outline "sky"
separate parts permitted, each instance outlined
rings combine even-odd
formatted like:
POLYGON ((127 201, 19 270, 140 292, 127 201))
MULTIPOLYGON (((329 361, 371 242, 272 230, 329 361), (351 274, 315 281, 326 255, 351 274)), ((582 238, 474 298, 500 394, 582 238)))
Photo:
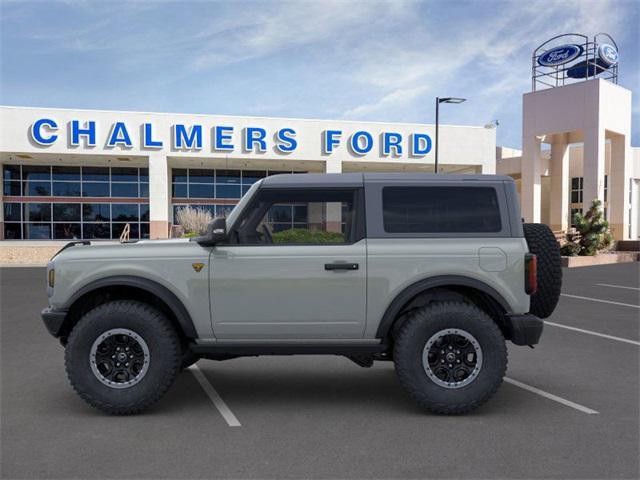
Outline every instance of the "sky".
POLYGON ((531 53, 538 45, 557 34, 573 32, 592 36, 599 32, 609 32, 620 46, 619 83, 634 92, 632 145, 640 147, 640 0, 390 1, 179 1, 32 1, 0 0, 0 105, 115 110, 420 123, 434 123, 434 97, 467 97, 467 103, 441 106, 440 119, 443 124, 482 125, 498 120, 497 145, 521 147, 522 94, 531 90, 531 53))

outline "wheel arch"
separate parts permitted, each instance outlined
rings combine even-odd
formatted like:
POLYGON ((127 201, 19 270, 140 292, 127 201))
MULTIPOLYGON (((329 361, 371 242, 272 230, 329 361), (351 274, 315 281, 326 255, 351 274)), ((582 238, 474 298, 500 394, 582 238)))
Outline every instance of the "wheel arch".
POLYGON ((140 277, 123 275, 100 278, 87 284, 74 293, 64 305, 64 309, 68 312, 61 331, 61 338, 66 337, 75 324, 84 313, 99 304, 118 299, 127 299, 144 301, 157 307, 165 313, 174 324, 184 338, 196 338, 197 334, 191 317, 183 303, 171 290, 155 281, 140 277))
POLYGON ((447 292, 452 295, 457 295, 465 298, 489 313, 498 323, 503 333, 508 333, 506 327, 501 324, 501 317, 510 310, 510 306, 504 297, 492 287, 479 280, 464 276, 450 275, 443 275, 420 280, 404 288, 388 306, 378 326, 375 338, 388 339, 399 319, 416 304, 419 299, 432 295, 437 296, 447 292))

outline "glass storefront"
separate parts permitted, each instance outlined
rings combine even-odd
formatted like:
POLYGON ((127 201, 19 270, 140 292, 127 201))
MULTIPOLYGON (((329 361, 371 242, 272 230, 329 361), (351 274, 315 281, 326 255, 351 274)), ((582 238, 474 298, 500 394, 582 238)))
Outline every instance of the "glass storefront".
POLYGON ((267 176, 286 173, 307 173, 303 172, 267 170, 239 170, 192 168, 185 169, 181 168, 173 168, 171 191, 173 207, 173 223, 175 223, 176 215, 179 209, 188 206, 209 211, 212 216, 226 216, 233 208, 236 202, 246 193, 253 183, 267 176))
POLYGON ((126 224, 130 224, 132 239, 149 237, 148 169, 133 167, 87 167, 20 165, 3 165, 4 219, 5 239, 118 239, 126 224))
MULTIPOLYGON (((6 164, 2 166, 4 229, 4 239, 10 240, 61 239, 118 239, 126 225, 130 225, 130 239, 149 238, 149 168, 127 167, 30 165, 6 164)), ((174 223, 178 209, 189 206, 209 211, 212 216, 226 216, 240 199, 255 182, 267 176, 286 173, 306 173, 287 170, 247 170, 188 168, 173 168, 171 174, 172 219, 174 223)), ((305 205, 281 205, 274 210, 270 219, 273 228, 278 230, 306 225, 305 205)))

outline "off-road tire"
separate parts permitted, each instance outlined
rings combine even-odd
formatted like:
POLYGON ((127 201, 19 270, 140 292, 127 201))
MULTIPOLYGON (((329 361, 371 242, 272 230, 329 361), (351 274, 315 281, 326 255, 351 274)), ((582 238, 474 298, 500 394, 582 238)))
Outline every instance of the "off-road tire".
POLYGON ((523 227, 526 241, 530 252, 537 256, 537 292, 530 297, 530 312, 540 318, 547 318, 552 314, 556 307, 560 297, 562 281, 562 274, 560 248, 554 234, 547 225, 534 223, 524 223, 523 227))
POLYGON ((84 315, 74 327, 68 339, 65 352, 65 364, 68 377, 73 388, 87 403, 109 414, 125 415, 138 413, 149 408, 162 397, 173 383, 180 369, 182 353, 179 337, 173 325, 160 311, 149 305, 138 301, 123 300, 109 302, 98 306, 84 315), (132 330, 145 341, 149 350, 149 365, 145 375, 139 382, 127 388, 115 389, 103 384, 93 373, 90 363, 90 352, 94 341, 106 331, 118 328, 132 330))
POLYGON ((498 326, 486 313, 474 305, 463 302, 437 302, 413 311, 400 327, 395 337, 394 346, 394 362, 397 375, 402 386, 416 402, 420 406, 438 414, 461 414, 469 412, 484 404, 499 388, 507 368, 507 351, 504 338, 498 326), (429 378, 423 365, 423 351, 429 338, 441 330, 455 328, 469 333, 479 342, 484 360, 477 376, 471 383, 455 389, 447 388, 439 385, 429 378))

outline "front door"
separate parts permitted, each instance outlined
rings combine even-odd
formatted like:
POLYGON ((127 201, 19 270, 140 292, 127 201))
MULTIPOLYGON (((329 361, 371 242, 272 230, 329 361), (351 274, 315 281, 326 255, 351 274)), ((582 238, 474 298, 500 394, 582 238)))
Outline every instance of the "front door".
POLYGON ((234 225, 232 244, 217 246, 211 251, 211 310, 214 333, 218 339, 346 339, 361 338, 365 327, 366 303, 366 243, 360 189, 267 190, 261 191, 234 225))

